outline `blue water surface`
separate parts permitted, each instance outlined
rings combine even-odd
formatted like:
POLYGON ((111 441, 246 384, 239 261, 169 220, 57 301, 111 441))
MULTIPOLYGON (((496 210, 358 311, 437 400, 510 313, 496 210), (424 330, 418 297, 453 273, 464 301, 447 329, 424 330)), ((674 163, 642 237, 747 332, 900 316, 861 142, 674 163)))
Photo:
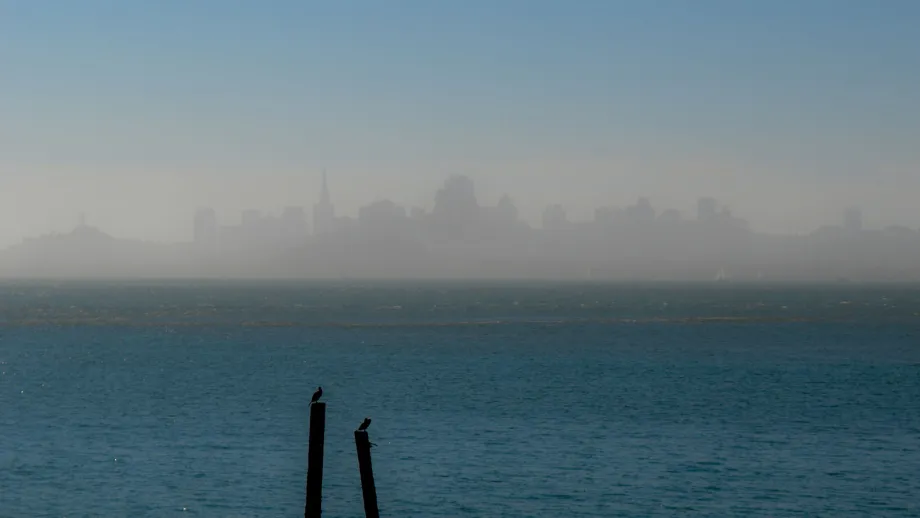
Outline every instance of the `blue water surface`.
POLYGON ((325 452, 324 517, 364 516, 352 430, 369 415, 378 498, 383 516, 569 516, 573 517, 728 516, 920 516, 920 289, 883 287, 745 287, 521 285, 266 284, 164 283, 7 283, 0 302, 0 516, 296 516, 303 515, 309 396, 321 384, 328 404, 325 452))

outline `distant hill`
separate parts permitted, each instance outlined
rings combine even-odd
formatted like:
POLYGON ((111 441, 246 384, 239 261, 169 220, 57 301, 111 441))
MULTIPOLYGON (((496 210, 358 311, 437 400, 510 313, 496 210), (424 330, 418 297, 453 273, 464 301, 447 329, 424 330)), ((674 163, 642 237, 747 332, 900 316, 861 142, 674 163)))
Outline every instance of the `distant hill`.
POLYGON ((135 240, 118 239, 92 226, 81 225, 68 233, 57 233, 28 239, 0 253, 0 274, 4 277, 99 277, 158 276, 179 272, 182 261, 181 246, 151 243, 135 240))

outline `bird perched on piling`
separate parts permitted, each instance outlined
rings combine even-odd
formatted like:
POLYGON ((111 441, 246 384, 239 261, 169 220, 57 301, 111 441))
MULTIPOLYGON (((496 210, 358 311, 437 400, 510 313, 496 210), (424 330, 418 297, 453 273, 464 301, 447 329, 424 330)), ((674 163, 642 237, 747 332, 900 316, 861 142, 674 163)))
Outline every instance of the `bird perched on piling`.
POLYGON ((323 390, 321 386, 317 388, 317 389, 314 393, 311 400, 311 404, 314 403, 318 402, 321 397, 323 393, 323 390))
POLYGON ((371 419, 369 417, 364 419, 364 420, 358 428, 358 431, 366 431, 368 427, 369 427, 371 423, 371 419))

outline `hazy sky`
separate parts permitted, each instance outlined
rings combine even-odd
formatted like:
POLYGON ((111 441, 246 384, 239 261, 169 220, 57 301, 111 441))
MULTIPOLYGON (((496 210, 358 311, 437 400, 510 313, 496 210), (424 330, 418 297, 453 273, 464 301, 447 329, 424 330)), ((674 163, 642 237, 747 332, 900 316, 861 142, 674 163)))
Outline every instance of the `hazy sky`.
POLYGON ((460 172, 474 177, 484 203, 510 192, 525 216, 534 220, 546 203, 562 202, 574 216, 587 217, 595 205, 624 205, 645 194, 657 208, 692 209, 697 195, 716 195, 761 230, 802 231, 836 219, 844 205, 861 204, 869 225, 920 224, 920 2, 909 0, 686 1, 396 0, 384 1, 232 0, 0 0, 0 244, 14 242, 24 235, 71 228, 82 210, 91 222, 116 235, 166 240, 189 237, 191 214, 198 205, 213 205, 229 224, 241 208, 279 210, 286 204, 310 205, 318 196, 320 169, 328 168, 334 200, 341 212, 354 212, 361 204, 385 197, 407 205, 429 206, 445 176, 460 172))

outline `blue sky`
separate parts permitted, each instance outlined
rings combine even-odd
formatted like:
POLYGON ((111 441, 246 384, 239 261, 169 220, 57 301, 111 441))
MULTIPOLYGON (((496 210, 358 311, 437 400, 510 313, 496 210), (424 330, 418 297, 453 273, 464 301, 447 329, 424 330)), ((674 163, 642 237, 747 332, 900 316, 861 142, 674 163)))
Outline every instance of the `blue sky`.
POLYGON ((909 1, 547 1, 543 0, 387 1, 102 1, 0 0, 0 174, 8 183, 0 192, 0 243, 38 232, 67 229, 81 210, 114 234, 174 240, 188 235, 190 212, 198 205, 214 205, 229 221, 240 208, 280 209, 285 204, 311 204, 317 194, 319 170, 328 168, 340 210, 347 212, 380 197, 411 205, 427 205, 446 174, 473 175, 486 203, 509 191, 529 218, 549 202, 563 202, 576 215, 587 215, 595 205, 626 204, 643 194, 660 207, 691 208, 696 196, 713 193, 764 230, 797 231, 835 219, 846 204, 862 204, 871 223, 920 225, 920 150, 920 3, 909 1))

